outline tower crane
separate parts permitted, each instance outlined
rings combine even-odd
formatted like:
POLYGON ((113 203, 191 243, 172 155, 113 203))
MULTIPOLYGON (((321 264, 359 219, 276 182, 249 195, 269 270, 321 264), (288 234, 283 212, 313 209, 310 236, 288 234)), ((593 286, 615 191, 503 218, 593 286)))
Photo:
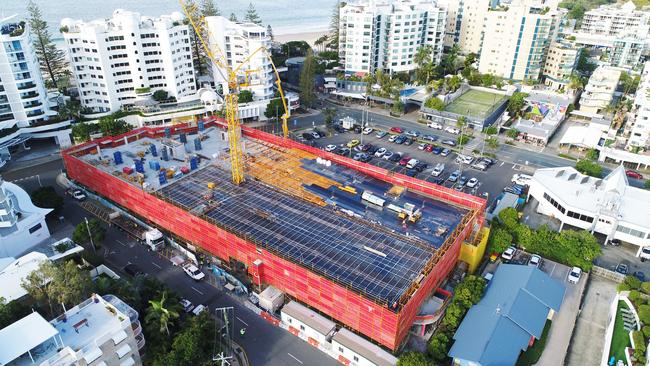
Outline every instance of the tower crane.
POLYGON ((213 64, 220 69, 228 84, 228 91, 224 94, 224 99, 230 151, 232 180, 234 184, 238 185, 244 182, 244 165, 241 144, 241 130, 238 112, 238 95, 240 88, 250 86, 249 75, 257 70, 243 70, 242 68, 249 63, 256 54, 261 53, 268 59, 276 77, 276 84, 284 110, 283 115, 281 116, 284 139, 288 137, 288 126, 287 122, 290 115, 281 85, 281 81, 277 70, 266 47, 262 46, 250 54, 238 65, 229 65, 228 60, 222 49, 215 43, 210 48, 209 41, 211 36, 203 15, 198 19, 194 19, 192 14, 198 13, 195 4, 188 5, 185 0, 178 0, 181 6, 197 36, 206 54, 213 64))

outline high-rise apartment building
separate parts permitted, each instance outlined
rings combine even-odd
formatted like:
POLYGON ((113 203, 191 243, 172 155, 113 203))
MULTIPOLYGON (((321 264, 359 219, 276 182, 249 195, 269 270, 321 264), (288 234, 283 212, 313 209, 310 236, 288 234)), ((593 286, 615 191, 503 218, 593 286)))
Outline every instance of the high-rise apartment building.
POLYGON ((429 45, 433 48, 432 59, 438 63, 442 56, 447 13, 445 8, 439 7, 431 0, 363 0, 347 4, 340 9, 339 56, 347 74, 359 73, 363 74, 381 70, 388 73, 405 72, 415 70, 414 56, 420 46, 429 45))
POLYGON ((625 128, 629 135, 627 143, 628 149, 641 148, 647 148, 650 144, 650 62, 646 62, 641 76, 641 80, 637 89, 634 101, 634 105, 631 112, 631 116, 626 124, 625 128))
MULTIPOLYGON (((269 59, 264 52, 254 52, 263 47, 270 50, 271 44, 271 38, 267 33, 265 27, 250 23, 241 23, 233 22, 221 16, 207 17, 206 22, 209 36, 208 43, 217 57, 224 59, 233 70, 239 68, 240 81, 246 80, 247 87, 241 88, 252 91, 254 101, 266 101, 274 97, 274 86, 275 76, 269 59)), ((221 68, 213 63, 212 70, 213 78, 219 92, 227 95, 228 89, 228 74, 221 68)))
POLYGON ((25 21, 21 21, 15 16, 0 19, 0 131, 4 129, 26 127, 43 121, 55 113, 50 111, 47 97, 47 93, 41 73, 38 60, 31 42, 28 25, 25 21))
POLYGON ((144 347, 145 341, 137 312, 121 300, 113 295, 95 295, 48 322, 37 311, 0 330, 0 339, 3 345, 0 349, 0 364, 20 366, 35 365, 48 366, 52 365, 99 366, 115 365, 126 366, 135 366, 142 365, 139 350, 144 347))
POLYGON ((479 62, 479 71, 514 80, 537 79, 541 76, 542 70, 550 44, 557 37, 560 21, 564 14, 564 10, 559 10, 552 4, 544 0, 513 0, 510 4, 497 6, 486 12, 484 27, 486 33, 490 31, 483 38, 479 62))
POLYGON ((554 88, 559 88, 567 86, 570 82, 570 78, 574 71, 576 66, 580 50, 574 43, 567 39, 563 38, 559 38, 551 43, 544 63, 543 74, 545 84, 554 88))
POLYGON ((484 24, 486 14, 490 8, 491 0, 444 0, 438 3, 447 9, 447 22, 444 43, 445 48, 450 48, 456 45, 462 54, 476 53, 480 52, 483 39, 484 24))
POLYGON ((621 70, 616 68, 605 65, 601 65, 593 72, 581 96, 580 103, 580 110, 586 113, 599 114, 612 103, 621 74, 621 70))
POLYGON ((138 13, 121 10, 116 10, 109 19, 104 19, 87 22, 66 18, 61 21, 62 31, 69 54, 72 70, 77 81, 82 106, 97 113, 117 111, 124 105, 133 104, 140 99, 148 99, 154 91, 163 90, 179 102, 196 99, 196 87, 190 40, 189 26, 182 24, 183 16, 177 12, 157 18, 142 16, 138 13))
POLYGON ((649 28, 648 22, 650 21, 650 13, 643 11, 637 11, 635 5, 631 0, 624 4, 614 4, 604 5, 586 12, 581 24, 580 32, 594 35, 619 37, 631 34, 635 34, 642 38, 647 36, 649 28))

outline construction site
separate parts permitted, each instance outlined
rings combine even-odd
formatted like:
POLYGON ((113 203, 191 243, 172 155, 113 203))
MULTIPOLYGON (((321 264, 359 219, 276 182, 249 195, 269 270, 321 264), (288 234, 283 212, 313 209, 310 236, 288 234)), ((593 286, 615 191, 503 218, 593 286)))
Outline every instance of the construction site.
POLYGON ((210 254, 225 268, 235 275, 244 276, 252 291, 260 292, 270 284, 285 293, 286 297, 306 305, 347 328, 394 352, 402 344, 422 306, 455 266, 462 241, 481 230, 485 203, 483 199, 395 173, 244 126, 241 140, 244 162, 245 181, 239 185, 232 182, 229 142, 225 121, 214 118, 198 122, 163 128, 141 128, 120 136, 106 137, 75 146, 62 152, 68 177, 89 190, 113 202, 160 230, 210 254))

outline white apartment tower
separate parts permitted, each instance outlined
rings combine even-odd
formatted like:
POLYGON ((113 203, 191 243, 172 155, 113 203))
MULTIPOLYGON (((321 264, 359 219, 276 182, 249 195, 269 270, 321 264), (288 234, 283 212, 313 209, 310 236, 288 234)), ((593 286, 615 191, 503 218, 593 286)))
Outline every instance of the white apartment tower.
POLYGON ((627 144, 627 149, 642 148, 647 148, 650 144, 650 62, 646 62, 642 73, 640 82, 636 92, 633 109, 631 115, 631 117, 626 125, 626 131, 629 131, 629 136, 627 144))
POLYGON ((389 73, 414 71, 416 65, 413 59, 419 47, 429 44, 433 49, 432 59, 438 63, 442 56, 447 13, 446 9, 437 6, 433 0, 362 0, 355 3, 350 3, 340 8, 339 56, 347 74, 359 73, 363 74, 381 70, 389 73))
POLYGON ((619 37, 631 34, 637 35, 639 39, 647 36, 649 27, 650 13, 643 11, 637 11, 635 5, 631 0, 624 4, 619 4, 603 5, 598 8, 588 11, 585 14, 580 28, 580 32, 594 35, 619 37))
POLYGON ((78 85, 82 106, 88 108, 97 113, 112 112, 120 109, 123 105, 132 104, 141 99, 147 99, 155 90, 163 90, 180 102, 196 99, 196 87, 191 48, 189 26, 182 24, 183 16, 177 12, 157 18, 142 16, 138 13, 121 10, 115 10, 111 18, 86 22, 66 18, 61 21, 62 31, 67 46, 73 72, 78 85))
POLYGON ((48 104, 47 93, 41 73, 38 60, 32 45, 28 25, 23 21, 19 21, 14 15, 0 20, 0 132, 4 129, 26 127, 44 120, 51 114, 48 104))
POLYGON ((621 73, 620 69, 605 65, 601 65, 592 73, 580 99, 580 110, 586 113, 599 114, 612 103, 620 77, 621 73))
POLYGON ((559 25, 564 13, 548 2, 543 0, 513 0, 510 4, 493 8, 485 14, 484 29, 490 31, 483 38, 479 62, 479 72, 488 73, 501 77, 514 80, 537 79, 541 76, 542 70, 550 44, 557 36, 559 25))
MULTIPOLYGON (((274 84, 275 78, 271 62, 264 51, 255 52, 262 47, 270 51, 271 43, 271 38, 266 32, 266 28, 252 23, 241 23, 233 22, 221 16, 209 17, 205 19, 209 36, 208 42, 216 57, 221 58, 227 62, 230 68, 235 69, 240 68, 238 73, 241 80, 246 80, 249 86, 242 88, 252 91, 254 101, 270 100, 274 95, 274 84), (248 59, 251 54, 252 58, 248 59)), ((222 68, 213 64, 212 74, 219 92, 227 95, 228 89, 227 74, 222 68)))
POLYGON ((447 22, 444 43, 445 48, 450 48, 456 45, 459 47, 460 53, 465 54, 474 53, 478 54, 480 52, 483 39, 483 33, 485 18, 486 14, 490 8, 491 0, 446 0, 445 6, 447 10, 447 22))

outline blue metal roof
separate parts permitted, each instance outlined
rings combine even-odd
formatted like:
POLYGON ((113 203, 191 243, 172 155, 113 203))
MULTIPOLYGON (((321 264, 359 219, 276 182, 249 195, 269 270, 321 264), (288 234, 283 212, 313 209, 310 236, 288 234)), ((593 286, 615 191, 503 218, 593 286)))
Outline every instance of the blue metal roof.
POLYGON ((558 312, 562 303, 565 291, 564 286, 537 268, 529 266, 503 264, 498 267, 483 299, 470 309, 454 336, 455 342, 449 353, 450 357, 476 362, 483 366, 514 365, 521 351, 526 350, 531 336, 540 339, 550 308, 558 312))

